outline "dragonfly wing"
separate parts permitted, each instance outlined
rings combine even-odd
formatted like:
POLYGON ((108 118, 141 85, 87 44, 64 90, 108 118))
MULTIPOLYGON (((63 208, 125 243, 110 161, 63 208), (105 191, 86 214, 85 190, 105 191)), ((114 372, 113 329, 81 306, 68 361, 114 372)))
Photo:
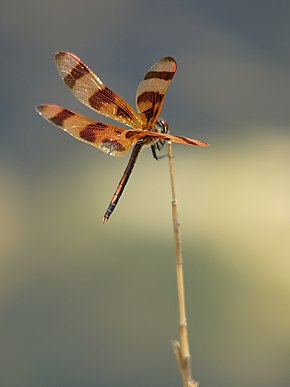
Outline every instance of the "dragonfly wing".
POLYGON ((121 156, 130 150, 136 138, 127 138, 126 136, 127 130, 123 128, 96 121, 84 116, 59 106, 50 104, 48 105, 39 105, 36 109, 41 116, 53 124, 62 129, 77 139, 90 144, 107 153, 113 156, 121 156))
POLYGON ((191 145, 198 146, 208 146, 209 144, 205 142, 199 140, 188 138, 189 137, 171 135, 166 133, 165 134, 148 131, 141 131, 127 130, 125 134, 125 137, 132 140, 133 142, 134 143, 142 139, 145 145, 150 145, 159 140, 175 142, 175 143, 191 145))
POLYGON ((82 60, 72 53, 66 52, 57 52, 55 55, 55 62, 61 77, 66 85, 67 85, 78 100, 90 108, 105 116, 136 129, 141 129, 142 125, 142 121, 138 115, 130 105, 116 93, 104 84, 101 80, 82 60))
POLYGON ((150 129, 153 127, 160 114, 164 100, 164 96, 169 86, 176 71, 177 66, 175 60, 171 57, 164 57, 154 64, 145 75, 138 88, 136 94, 136 106, 143 123, 143 128, 150 129))

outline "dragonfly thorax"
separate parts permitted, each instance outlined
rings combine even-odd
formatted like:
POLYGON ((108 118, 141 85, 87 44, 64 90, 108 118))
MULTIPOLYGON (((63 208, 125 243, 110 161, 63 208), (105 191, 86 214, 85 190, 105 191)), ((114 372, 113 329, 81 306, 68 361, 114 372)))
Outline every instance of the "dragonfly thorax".
POLYGON ((168 133, 169 131, 169 126, 168 122, 164 120, 164 119, 160 117, 156 122, 155 125, 155 130, 159 133, 168 133))
MULTIPOLYGON (((169 126, 168 122, 163 119, 164 118, 158 117, 160 118, 156 121, 155 126, 154 128, 156 132, 164 134, 169 132, 169 126)), ((166 141, 162 139, 163 140, 160 139, 156 141, 151 145, 151 150, 154 158, 158 161, 160 157, 158 157, 157 152, 161 150, 163 147, 166 141)))

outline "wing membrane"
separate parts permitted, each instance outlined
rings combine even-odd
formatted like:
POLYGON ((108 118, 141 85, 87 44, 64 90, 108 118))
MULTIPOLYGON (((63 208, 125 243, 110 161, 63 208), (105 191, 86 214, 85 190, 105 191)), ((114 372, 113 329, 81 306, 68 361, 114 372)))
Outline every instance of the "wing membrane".
POLYGON ((96 121, 72 111, 56 105, 39 105, 36 109, 41 116, 53 124, 62 129, 77 139, 90 144, 107 153, 113 156, 120 156, 126 153, 138 141, 142 140, 145 145, 149 145, 159 140, 170 141, 177 143, 199 146, 205 146, 209 145, 205 142, 185 137, 140 130, 130 130, 96 121))
POLYGON ((164 96, 176 71, 177 66, 175 60, 171 57, 164 57, 154 64, 145 75, 136 92, 136 106, 143 123, 143 127, 149 129, 153 127, 160 114, 164 100, 164 96))
POLYGON ((117 94, 105 85, 82 60, 72 53, 64 52, 57 52, 55 55, 55 62, 61 77, 65 83, 71 90, 75 97, 87 106, 101 114, 136 129, 142 129, 142 122, 140 118, 131 106, 117 94))
POLYGON ((36 109, 40 115, 53 124, 57 126, 79 140, 91 144, 104 152, 113 156, 121 156, 131 149, 135 139, 126 137, 127 130, 123 128, 96 121, 84 116, 59 106, 55 105, 39 105, 36 109))
POLYGON ((126 130, 126 135, 125 133, 126 138, 131 139, 134 143, 140 140, 143 140, 146 145, 150 145, 156 141, 161 140, 165 141, 169 141, 177 143, 198 146, 208 146, 209 144, 205 142, 199 140, 188 138, 189 137, 171 135, 166 133, 166 134, 148 131, 142 131, 126 130))

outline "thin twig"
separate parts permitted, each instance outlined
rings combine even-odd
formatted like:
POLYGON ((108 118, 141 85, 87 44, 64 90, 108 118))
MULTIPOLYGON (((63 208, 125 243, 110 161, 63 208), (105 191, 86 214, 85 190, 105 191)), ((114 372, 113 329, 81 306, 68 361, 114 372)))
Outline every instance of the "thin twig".
POLYGON ((177 285, 179 309, 179 341, 172 341, 173 348, 182 377, 183 381, 183 387, 198 387, 198 383, 191 378, 191 362, 189 346, 185 304, 184 283, 182 253, 180 227, 177 204, 175 183, 174 176, 173 161, 172 146, 171 142, 168 142, 168 150, 169 166, 172 195, 172 214, 174 234, 176 254, 176 265, 177 285))

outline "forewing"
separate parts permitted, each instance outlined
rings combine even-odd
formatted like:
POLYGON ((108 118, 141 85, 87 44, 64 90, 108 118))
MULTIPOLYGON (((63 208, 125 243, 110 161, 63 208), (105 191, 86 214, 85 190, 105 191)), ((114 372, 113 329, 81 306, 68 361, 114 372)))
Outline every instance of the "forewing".
POLYGON ((62 129, 77 139, 84 142, 88 143, 113 156, 120 156, 124 154, 129 150, 130 150, 134 142, 134 138, 127 138, 125 134, 129 131, 123 128, 96 121, 64 108, 56 105, 39 105, 36 109, 40 115, 53 124, 62 129))
POLYGON ((152 66, 146 74, 143 80, 138 87, 136 95, 136 106, 142 120, 144 129, 151 129, 159 116, 164 102, 164 96, 176 71, 177 66, 175 60, 171 57, 164 57, 152 66))
POLYGON ((74 95, 78 99, 84 104, 97 112, 117 121, 136 129, 141 129, 142 123, 141 119, 130 105, 102 82, 100 78, 94 74, 92 70, 75 55, 68 52, 57 52, 55 55, 55 62, 61 77, 65 83, 71 90, 74 95))

